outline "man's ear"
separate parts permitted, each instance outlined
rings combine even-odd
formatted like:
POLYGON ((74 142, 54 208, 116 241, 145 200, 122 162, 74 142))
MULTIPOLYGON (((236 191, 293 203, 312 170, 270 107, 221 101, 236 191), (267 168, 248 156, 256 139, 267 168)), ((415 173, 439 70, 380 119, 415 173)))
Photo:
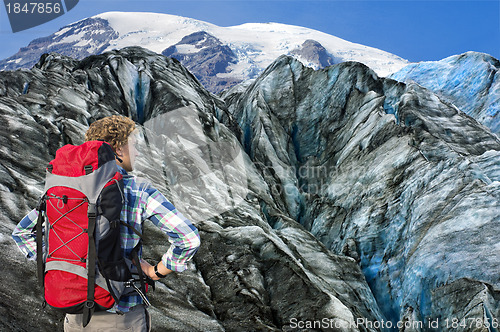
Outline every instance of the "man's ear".
POLYGON ((123 156, 123 147, 119 146, 121 147, 117 147, 115 150, 115 154, 118 156, 123 156))

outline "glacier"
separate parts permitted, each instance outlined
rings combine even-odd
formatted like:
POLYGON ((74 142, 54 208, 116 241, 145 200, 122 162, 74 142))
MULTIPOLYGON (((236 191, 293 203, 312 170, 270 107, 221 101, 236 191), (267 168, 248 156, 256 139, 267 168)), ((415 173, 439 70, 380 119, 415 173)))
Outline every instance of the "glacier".
MULTIPOLYGON (((35 282, 35 265, 25 262, 8 236, 18 220, 36 204, 43 187, 44 167, 63 143, 79 144, 88 125, 100 117, 113 114, 127 115, 137 122, 140 154, 136 165, 137 175, 153 183, 201 230, 202 246, 187 271, 162 280, 151 298, 154 329, 170 331, 214 331, 237 330, 294 331, 295 322, 332 322, 315 330, 364 331, 392 331, 400 321, 424 331, 459 331, 445 321, 499 319, 499 234, 500 139, 487 128, 420 84, 379 77, 374 70, 358 62, 344 62, 314 71, 290 56, 280 56, 253 81, 234 86, 218 96, 207 91, 193 74, 177 61, 139 47, 128 47, 79 60, 53 53, 44 55, 32 69, 0 72, 0 117, 5 128, 0 132, 2 159, 0 165, 0 246, 5 254, 0 257, 5 273, 0 274, 0 329, 7 330, 56 329, 62 325, 62 316, 52 310, 42 311, 40 293, 32 286, 35 282), (385 322, 384 326, 359 322, 385 322), (437 330, 428 323, 438 322, 437 330)), ((152 225, 146 226, 145 258, 153 260, 165 250, 168 242, 152 225)))
POLYGON ((476 119, 499 136, 500 130, 500 61, 484 53, 472 52, 467 52, 463 54, 451 56, 442 60, 409 64, 388 77, 404 82, 414 82, 432 91, 445 101, 457 107, 462 111, 476 119))
MULTIPOLYGON (((264 177, 271 187, 295 185, 296 189, 272 193, 275 200, 283 202, 283 208, 336 254, 350 252, 357 259, 384 315, 395 324, 410 310, 415 320, 422 322, 443 318, 443 312, 453 307, 461 319, 468 316, 468 310, 456 308, 451 298, 439 299, 443 306, 436 304, 438 290, 454 287, 454 283, 483 282, 491 297, 498 292, 498 240, 496 232, 500 218, 498 170, 500 166, 499 139, 477 122, 426 89, 414 83, 404 84, 388 79, 381 79, 371 70, 358 63, 344 63, 318 71, 312 71, 293 59, 281 57, 253 84, 244 93, 238 92, 229 109, 245 132, 242 140, 248 154, 257 165, 264 165, 264 177), (294 172, 279 172, 275 170, 302 168, 312 175, 307 177, 295 176, 294 172), (326 177, 313 176, 322 172, 326 177)), ((499 304, 483 303, 482 316, 499 304)))
MULTIPOLYGON (((35 328, 50 331, 62 327, 62 315, 52 310, 42 310, 40 292, 33 286, 36 281, 33 264, 24 260, 8 237, 16 223, 37 201, 43 187, 44 167, 63 143, 79 144, 89 123, 102 116, 117 114, 130 116, 138 123, 140 156, 137 161, 137 174, 147 181, 153 182, 199 229, 205 243, 186 272, 163 280, 151 296, 151 308, 155 329, 169 331, 280 330, 289 328, 291 319, 318 320, 327 317, 349 331, 359 331, 353 325, 357 319, 382 320, 382 315, 357 263, 349 257, 332 254, 303 227, 285 215, 278 216, 273 213, 278 210, 264 180, 242 148, 236 134, 238 128, 223 100, 206 91, 194 77, 176 61, 140 48, 126 48, 77 61, 57 54, 46 54, 33 69, 0 73, 0 116, 5 129, 0 133, 2 155, 0 184, 1 227, 3 255, 0 259, 5 270, 10 272, 1 274, 1 308, 0 329, 5 330, 31 330, 35 328), (279 230, 273 230, 265 218, 265 211, 271 211, 282 226, 279 230), (140 98, 145 102, 142 114, 137 112, 137 102, 140 98), (143 84, 143 75, 149 76, 149 84, 143 84), (29 89, 23 94, 25 83, 29 81, 29 89), (226 124, 221 123, 216 116, 224 120, 226 124)), ((156 229, 149 224, 145 230, 147 246, 144 251, 145 258, 152 260, 167 248, 168 240, 156 229)))

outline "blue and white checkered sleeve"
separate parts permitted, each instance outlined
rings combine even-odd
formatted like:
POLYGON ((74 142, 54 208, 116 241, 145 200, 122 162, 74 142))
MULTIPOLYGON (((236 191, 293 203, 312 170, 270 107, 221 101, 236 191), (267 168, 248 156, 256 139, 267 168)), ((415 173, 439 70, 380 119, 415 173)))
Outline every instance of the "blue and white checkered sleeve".
POLYGON ((171 244, 168 250, 162 257, 162 262, 168 269, 179 272, 184 271, 187 267, 187 263, 197 251, 200 245, 200 239, 197 228, 186 218, 156 189, 151 188, 146 191, 147 194, 145 202, 145 212, 149 219, 167 235, 171 244))
POLYGON ((33 209, 21 220, 12 233, 12 237, 19 248, 28 259, 32 260, 36 259, 36 232, 35 227, 37 222, 38 216, 38 211, 35 209, 33 209))

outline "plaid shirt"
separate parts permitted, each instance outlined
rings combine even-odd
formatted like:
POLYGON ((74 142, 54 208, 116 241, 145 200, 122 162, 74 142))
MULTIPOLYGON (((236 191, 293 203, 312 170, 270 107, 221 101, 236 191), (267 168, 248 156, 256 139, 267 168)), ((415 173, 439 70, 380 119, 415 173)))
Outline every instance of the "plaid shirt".
MULTIPOLYGON (((128 175, 123 169, 119 167, 120 171, 124 176, 124 191, 125 201, 121 213, 121 219, 141 233, 143 229, 143 223, 147 218, 167 235, 171 244, 168 250, 162 257, 163 264, 170 270, 181 272, 185 270, 189 261, 199 248, 200 240, 196 227, 187 219, 156 189, 145 182, 138 181, 136 177, 128 175)), ((30 259, 36 259, 36 236, 35 229, 38 213, 34 208, 23 218, 12 233, 13 238, 21 251, 30 259)), ((128 258, 132 250, 140 242, 140 237, 131 229, 122 225, 121 230, 122 247, 125 255, 128 258)), ((115 309, 126 312, 133 306, 144 303, 139 295, 122 296, 115 309)), ((139 250, 139 258, 142 254, 142 250, 139 250)))

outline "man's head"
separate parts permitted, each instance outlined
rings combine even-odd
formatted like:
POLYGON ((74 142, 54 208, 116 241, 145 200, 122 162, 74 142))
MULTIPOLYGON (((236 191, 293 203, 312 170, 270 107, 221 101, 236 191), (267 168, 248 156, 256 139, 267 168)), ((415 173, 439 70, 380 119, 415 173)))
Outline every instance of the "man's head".
POLYGON ((91 124, 85 135, 85 141, 98 140, 102 140, 110 144, 119 158, 123 161, 116 163, 128 171, 133 171, 133 164, 136 154, 133 145, 129 145, 129 139, 132 139, 131 135, 135 128, 135 124, 134 121, 124 116, 113 115, 108 117, 103 118, 91 124))

